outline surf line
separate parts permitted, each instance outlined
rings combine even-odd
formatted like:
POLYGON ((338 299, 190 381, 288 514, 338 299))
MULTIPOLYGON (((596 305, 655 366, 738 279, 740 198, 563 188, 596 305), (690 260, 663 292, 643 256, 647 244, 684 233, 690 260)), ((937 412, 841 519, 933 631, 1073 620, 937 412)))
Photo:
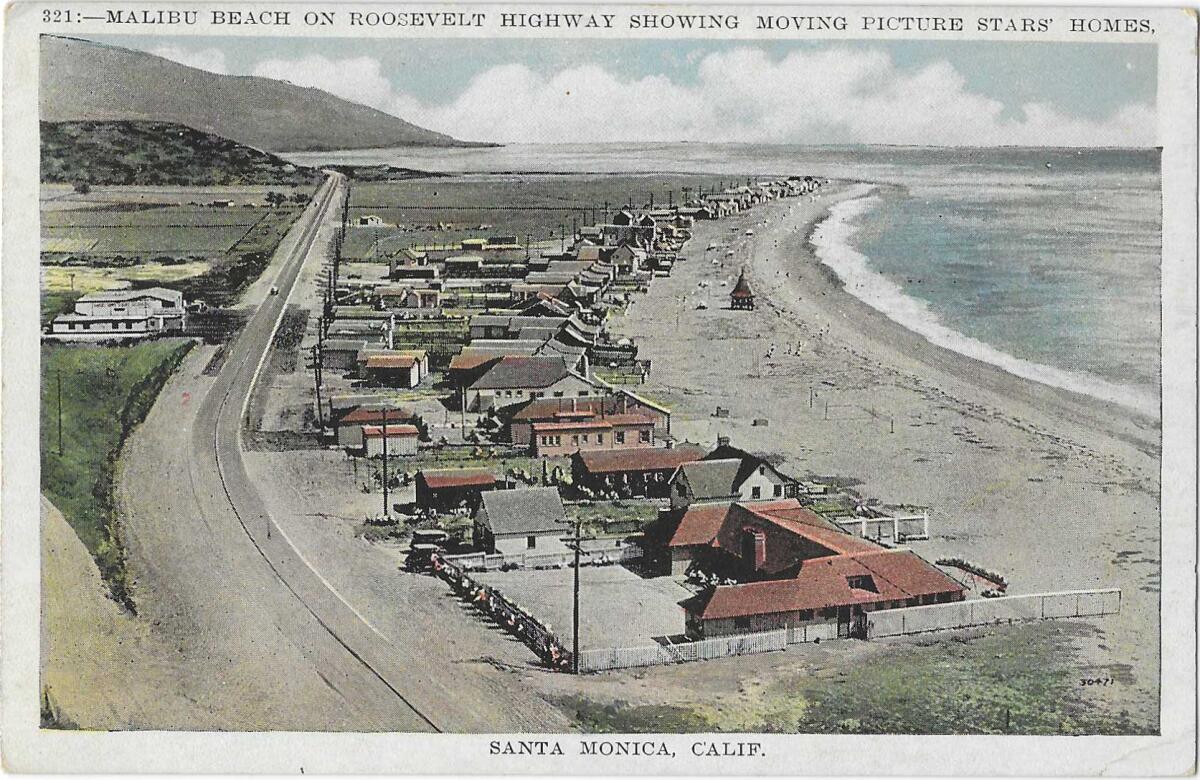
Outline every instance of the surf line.
POLYGON ((851 239, 858 230, 856 220, 882 202, 873 185, 859 185, 852 196, 833 205, 827 217, 814 227, 810 240, 818 260, 834 271, 846 291, 897 324, 922 337, 931 344, 998 368, 1014 376, 1122 406, 1154 419, 1159 417, 1159 399, 1139 388, 1121 385, 1093 375, 1069 370, 1016 357, 992 345, 946 326, 925 301, 909 294, 898 284, 870 266, 869 259, 852 246, 851 239))

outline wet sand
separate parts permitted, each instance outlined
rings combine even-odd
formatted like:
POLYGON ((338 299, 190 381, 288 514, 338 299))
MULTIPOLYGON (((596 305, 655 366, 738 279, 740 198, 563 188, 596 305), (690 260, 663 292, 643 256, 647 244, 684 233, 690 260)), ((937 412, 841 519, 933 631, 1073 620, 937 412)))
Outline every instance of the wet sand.
POLYGON ((847 293, 830 270, 816 261, 807 238, 835 200, 858 194, 856 184, 834 185, 815 200, 795 198, 759 206, 733 218, 699 223, 670 279, 659 279, 612 328, 636 339, 654 367, 642 392, 673 406, 675 436, 711 446, 718 435, 729 435, 737 447, 778 456, 786 472, 848 478, 867 499, 931 506, 931 540, 911 544, 924 557, 958 556, 1006 575, 1013 594, 1096 587, 1122 587, 1122 613, 1096 622, 1100 633, 1076 640, 1081 675, 1112 675, 1119 683, 1086 695, 1117 709, 1128 709, 1139 724, 1153 728, 1157 718, 1159 562, 1159 425, 1120 407, 1032 382, 928 343, 847 293), (727 293, 745 265, 759 304, 754 312, 729 310, 727 293), (714 417, 717 406, 729 409, 729 418, 714 417))

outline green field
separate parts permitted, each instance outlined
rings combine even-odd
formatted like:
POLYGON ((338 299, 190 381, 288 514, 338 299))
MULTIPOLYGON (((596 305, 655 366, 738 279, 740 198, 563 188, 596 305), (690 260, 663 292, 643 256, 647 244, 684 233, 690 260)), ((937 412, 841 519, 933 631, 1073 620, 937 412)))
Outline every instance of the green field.
MULTIPOLYGON (((881 652, 851 661, 824 660, 819 667, 810 667, 805 647, 796 647, 784 654, 770 654, 782 671, 774 673, 757 664, 757 671, 731 680, 728 671, 713 670, 713 687, 699 700, 666 704, 642 705, 571 697, 558 702, 583 731, 607 733, 634 732, 750 732, 834 734, 1114 734, 1153 733, 1154 727, 1126 710, 1114 711, 1095 690, 1080 686, 1080 677, 1121 675, 1080 666, 1072 638, 1095 635, 1096 629, 1079 621, 1047 621, 965 632, 946 633, 892 644, 881 652), (720 678, 735 689, 724 691, 715 684, 720 678)), ((832 644, 826 653, 854 652, 853 639, 832 644)))
POLYGON ((61 510, 97 563, 116 600, 132 608, 132 598, 125 566, 125 554, 114 512, 113 493, 114 462, 127 435, 147 414, 167 378, 192 346, 191 340, 167 339, 125 347, 78 347, 43 345, 41 351, 41 487, 44 494, 61 510), (61 379, 61 408, 57 395, 61 379), (63 437, 59 440, 59 412, 63 437))
POLYGON ((690 175, 581 174, 568 176, 499 174, 383 182, 355 182, 351 190, 349 215, 351 222, 362 216, 378 215, 387 225, 350 227, 342 256, 355 259, 381 253, 395 253, 406 247, 451 244, 466 238, 504 235, 515 236, 523 243, 528 235, 535 241, 557 240, 565 230, 569 234, 575 222, 580 226, 602 221, 606 201, 610 214, 631 204, 640 209, 653 201, 656 206, 666 206, 670 199, 680 203, 686 186, 693 195, 702 187, 707 193, 721 184, 744 184, 745 178, 690 175))

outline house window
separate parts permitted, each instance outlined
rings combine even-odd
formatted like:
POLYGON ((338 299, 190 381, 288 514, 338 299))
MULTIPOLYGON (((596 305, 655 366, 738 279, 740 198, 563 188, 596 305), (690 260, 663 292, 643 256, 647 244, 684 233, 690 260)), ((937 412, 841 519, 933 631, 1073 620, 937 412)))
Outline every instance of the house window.
POLYGON ((583 443, 588 443, 589 441, 589 434, 584 434, 582 435, 582 439, 583 443))
POLYGON ((596 443, 599 444, 603 444, 604 442, 604 434, 602 433, 597 433, 596 438, 596 443))
POLYGON ((736 617, 734 621, 734 628, 740 630, 749 630, 752 624, 750 616, 742 616, 740 617, 736 617))
POLYGON ((536 545, 537 537, 531 535, 526 538, 527 549, 535 549, 536 545))
POLYGON ((541 392, 531 391, 530 396, 531 399, 540 399, 545 394, 541 392))
POLYGON ((761 486, 753 486, 751 493, 752 498, 757 499, 761 498, 761 486))
POLYGON ((814 615, 814 610, 801 610, 799 614, 799 620, 804 621, 809 621, 813 619, 814 615))
POLYGON ((642 443, 649 443, 651 440, 651 431, 647 430, 642 430, 639 434, 639 438, 642 443))
POLYGON ((516 391, 516 396, 519 397, 523 397, 524 393, 524 391, 519 389, 517 390, 516 391))
POLYGON ((773 485, 773 497, 781 497, 783 493, 783 486, 779 484, 773 485))
POLYGON ((578 396, 581 397, 585 397, 589 396, 589 391, 585 390, 580 390, 582 391, 578 391, 578 396))
POLYGON ((564 392, 562 391, 554 391, 554 397, 558 398, 562 398, 564 396, 564 392))
POLYGON ((576 434, 572 436, 572 444, 574 445, 578 445, 579 443, 579 436, 580 435, 576 434))
POLYGON ((619 431, 614 433, 616 444, 625 444, 625 431, 619 431))

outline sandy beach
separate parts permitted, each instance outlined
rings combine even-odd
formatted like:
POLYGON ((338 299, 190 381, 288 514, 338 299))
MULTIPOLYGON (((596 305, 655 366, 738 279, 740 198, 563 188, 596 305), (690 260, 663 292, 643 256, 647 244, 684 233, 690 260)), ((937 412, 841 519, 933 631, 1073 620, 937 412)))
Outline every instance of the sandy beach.
POLYGON ((868 499, 931 506, 931 539, 911 546, 924 557, 958 556, 1006 575, 1013 594, 1096 587, 1121 587, 1122 613, 1096 622, 1097 630, 1072 637, 1081 675, 1108 674, 1118 683, 1086 694, 1116 712, 1127 711, 1141 730, 1157 726, 1159 565, 1159 425, 1124 408, 1015 377, 997 368, 930 344, 846 292, 832 271, 818 262, 807 239, 834 202, 862 193, 861 183, 825 186, 819 199, 789 199, 756 207, 733 218, 699 223, 670 279, 661 279, 614 324, 614 331, 636 338, 654 367, 641 391, 673 406, 676 437, 712 446, 718 435, 729 435, 736 446, 775 456, 791 474, 839 477, 868 499), (758 299, 754 312, 729 310, 728 293, 744 265, 758 299), (728 418, 714 417, 717 406, 730 410, 728 418))

